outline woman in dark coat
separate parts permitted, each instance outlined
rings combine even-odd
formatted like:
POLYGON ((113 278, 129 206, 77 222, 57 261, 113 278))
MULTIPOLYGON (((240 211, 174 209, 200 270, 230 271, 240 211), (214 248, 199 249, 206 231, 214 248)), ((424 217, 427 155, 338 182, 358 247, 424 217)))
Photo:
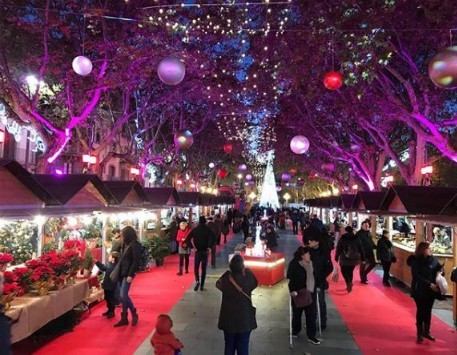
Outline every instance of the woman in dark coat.
POLYGON ((390 268, 393 261, 396 260, 393 250, 393 245, 389 238, 389 231, 383 229, 382 236, 377 244, 377 257, 381 262, 383 270, 383 284, 388 287, 392 286, 389 281, 390 277, 390 268))
POLYGON ((241 227, 243 234, 244 238, 244 242, 245 244, 246 240, 249 236, 250 225, 249 222, 248 217, 245 215, 244 215, 242 220, 241 227))
POLYGON ((345 228, 346 233, 341 237, 337 245, 335 256, 335 261, 340 263, 341 272, 346 283, 348 293, 352 292, 353 280, 353 273, 355 266, 365 261, 365 257, 362 243, 359 238, 353 233, 353 229, 350 225, 345 228))
POLYGON ((264 239, 266 242, 266 247, 272 251, 270 252, 276 252, 277 247, 278 245, 277 238, 278 238, 277 234, 274 229, 273 226, 269 225, 266 228, 266 233, 264 239))
POLYGON ((136 326, 138 322, 138 316, 137 311, 129 295, 129 291, 133 280, 139 267, 141 256, 141 244, 139 243, 137 235, 134 229, 130 226, 127 226, 122 229, 121 234, 122 245, 121 250, 119 278, 120 296, 122 305, 121 320, 113 326, 117 327, 124 326, 129 324, 128 319, 128 310, 130 310, 132 314, 132 326, 136 326))
POLYGON ((248 269, 244 267, 244 261, 241 255, 235 254, 231 260, 229 265, 230 271, 226 271, 217 281, 216 286, 222 293, 222 300, 218 324, 218 328, 224 331, 225 345, 224 355, 234 355, 236 350, 238 355, 247 355, 249 352, 249 340, 251 331, 257 328, 255 314, 255 310, 252 305, 251 296, 252 291, 258 286, 257 280, 252 272, 248 269), (231 277, 242 290, 238 290, 236 285, 231 282, 231 277))
POLYGON ((439 287, 435 284, 436 277, 438 272, 442 271, 443 266, 439 263, 438 259, 433 256, 428 242, 420 242, 417 246, 414 254, 407 259, 407 264, 412 268, 412 273, 411 294, 415 301, 416 305, 416 317, 417 343, 422 343, 424 338, 435 341, 435 338, 430 334, 431 316, 434 300, 440 297, 439 287))
POLYGON ((316 286, 314 276, 314 271, 310 253, 310 248, 301 246, 296 251, 293 258, 288 265, 287 273, 287 277, 289 281, 289 289, 292 301, 292 333, 294 337, 298 336, 302 328, 301 320, 303 311, 305 312, 306 320, 306 331, 309 342, 316 345, 320 344, 320 342, 316 337, 316 321, 317 317, 316 296, 316 286), (294 299, 298 296, 298 292, 305 288, 312 294, 312 303, 305 307, 296 307, 294 299))

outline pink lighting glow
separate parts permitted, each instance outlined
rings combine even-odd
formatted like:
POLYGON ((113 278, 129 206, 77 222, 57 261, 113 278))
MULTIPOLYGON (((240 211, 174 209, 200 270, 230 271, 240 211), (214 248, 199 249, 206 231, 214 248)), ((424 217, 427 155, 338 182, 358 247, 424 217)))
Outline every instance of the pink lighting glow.
POLYGON ((0 130, 0 143, 4 143, 5 139, 5 132, 2 130, 0 130))
POLYGON ((60 169, 55 169, 55 174, 58 175, 62 175, 65 173, 60 169))
POLYGON ((131 174, 134 175, 139 176, 140 174, 140 170, 137 168, 131 168, 130 171, 131 174))

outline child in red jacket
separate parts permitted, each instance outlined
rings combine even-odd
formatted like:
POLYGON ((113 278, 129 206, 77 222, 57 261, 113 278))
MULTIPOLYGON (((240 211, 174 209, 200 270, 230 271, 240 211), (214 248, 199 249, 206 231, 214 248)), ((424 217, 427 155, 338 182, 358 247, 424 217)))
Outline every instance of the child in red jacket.
POLYGON ((155 331, 151 339, 151 344, 154 348, 154 355, 174 355, 181 354, 180 350, 184 347, 182 343, 176 338, 174 334, 171 330, 173 323, 170 317, 166 314, 162 314, 158 316, 155 331))

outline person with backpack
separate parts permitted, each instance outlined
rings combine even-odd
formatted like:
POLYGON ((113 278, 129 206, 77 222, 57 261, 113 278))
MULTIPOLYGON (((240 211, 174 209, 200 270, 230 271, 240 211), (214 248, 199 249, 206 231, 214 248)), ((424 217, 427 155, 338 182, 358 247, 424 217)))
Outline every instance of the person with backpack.
POLYGON ((346 287, 349 294, 352 290, 353 282, 353 273, 355 266, 361 263, 365 258, 364 250, 361 242, 358 236, 353 233, 353 229, 350 225, 345 228, 346 233, 341 237, 337 245, 335 256, 335 261, 340 264, 341 272, 346 283, 346 287))
POLYGON ((377 247, 377 257, 381 262, 383 269, 384 274, 383 275, 383 282, 384 286, 391 287, 391 285, 389 281, 390 277, 390 268, 392 263, 397 261, 393 250, 393 245, 390 239, 389 231, 383 229, 382 236, 378 242, 377 247))
POLYGON ((363 247, 365 257, 365 261, 360 264, 360 279, 362 284, 368 284, 368 274, 373 270, 376 265, 376 262, 374 253, 374 249, 376 249, 376 245, 373 241, 372 236, 369 230, 370 226, 369 219, 362 222, 361 228, 356 234, 358 238, 361 242, 363 247))

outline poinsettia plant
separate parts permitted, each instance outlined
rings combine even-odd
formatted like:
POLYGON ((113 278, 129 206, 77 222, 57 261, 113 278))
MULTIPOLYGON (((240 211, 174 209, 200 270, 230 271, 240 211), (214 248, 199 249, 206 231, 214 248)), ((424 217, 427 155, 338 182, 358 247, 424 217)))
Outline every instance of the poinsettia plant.
POLYGON ((67 274, 70 269, 71 264, 69 259, 67 259, 63 253, 58 253, 54 251, 46 254, 41 257, 42 260, 51 268, 52 268, 57 276, 67 274))
POLYGON ((8 295, 11 294, 16 293, 19 291, 19 287, 17 283, 13 282, 15 283, 5 283, 4 286, 3 293, 4 295, 8 295))
POLYGON ((12 254, 8 253, 0 253, 0 264, 9 264, 13 262, 14 260, 14 258, 12 254))
POLYGON ((74 239, 72 240, 68 240, 64 241, 63 247, 67 250, 76 249, 80 250, 82 246, 83 243, 81 241, 74 239))
POLYGON ((32 270, 33 270, 46 264, 44 262, 42 259, 33 259, 31 260, 30 260, 25 263, 28 268, 32 270))
POLYGON ((74 250, 63 251, 62 255, 69 263, 69 270, 73 270, 73 272, 76 270, 81 269, 83 260, 80 256, 78 251, 74 250))
POLYGON ((54 272, 50 267, 44 265, 36 268, 32 271, 31 276, 31 280, 32 282, 45 281, 51 281, 55 273, 54 272))

